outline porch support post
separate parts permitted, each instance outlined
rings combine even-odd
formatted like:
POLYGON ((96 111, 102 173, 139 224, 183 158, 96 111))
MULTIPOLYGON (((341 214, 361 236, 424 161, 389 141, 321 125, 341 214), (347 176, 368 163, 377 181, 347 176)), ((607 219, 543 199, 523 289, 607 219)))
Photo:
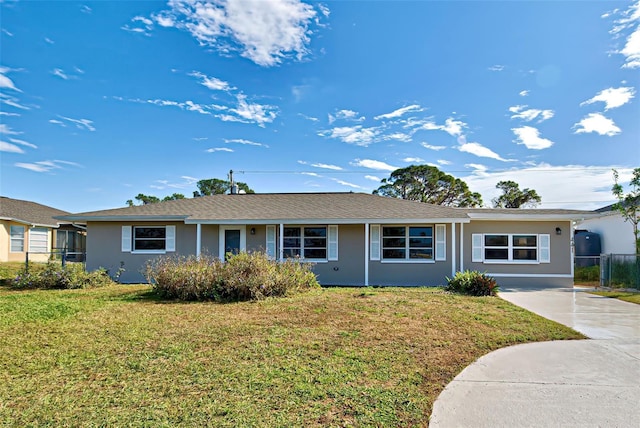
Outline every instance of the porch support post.
POLYGON ((452 228, 451 247, 451 251, 452 271, 452 279, 454 275, 455 277, 456 269, 456 223, 454 222, 455 223, 451 223, 452 228))
POLYGON ((278 258, 281 263, 283 260, 283 254, 284 234, 284 224, 280 223, 282 224, 279 224, 279 243, 278 258))
POLYGON ((202 226, 199 222, 196 226, 196 257, 200 259, 201 251, 201 226, 202 226))
POLYGON ((461 222, 460 225, 460 271, 464 271, 464 223, 461 222))
POLYGON ((369 231, 370 227, 369 223, 365 223, 365 249, 364 253, 365 257, 364 258, 364 285, 369 287, 369 262, 368 264, 369 256, 369 236, 370 232, 369 231))

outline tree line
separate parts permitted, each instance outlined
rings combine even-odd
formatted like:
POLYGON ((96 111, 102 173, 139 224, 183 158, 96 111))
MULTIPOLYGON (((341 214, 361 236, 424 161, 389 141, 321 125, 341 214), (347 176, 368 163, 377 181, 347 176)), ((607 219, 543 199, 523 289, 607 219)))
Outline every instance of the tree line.
MULTIPOLYGON (((382 180, 379 188, 373 191, 373 194, 453 207, 483 207, 483 200, 479 193, 470 191, 467 183, 440 170, 436 166, 424 165, 412 165, 407 167, 398 169, 392 172, 389 177, 382 180)), ((515 181, 501 181, 495 186, 503 192, 499 197, 492 199, 494 208, 511 208, 534 207, 541 202, 541 198, 535 190, 526 188, 521 190, 515 181)), ((198 189, 192 193, 194 197, 228 193, 231 187, 230 181, 213 178, 198 181, 196 185, 198 189)), ((186 198, 183 194, 174 193, 161 199, 155 196, 140 193, 125 203, 129 206, 137 205, 134 201, 141 205, 186 198)), ((239 190, 245 193, 256 193, 244 182, 235 182, 239 190)))

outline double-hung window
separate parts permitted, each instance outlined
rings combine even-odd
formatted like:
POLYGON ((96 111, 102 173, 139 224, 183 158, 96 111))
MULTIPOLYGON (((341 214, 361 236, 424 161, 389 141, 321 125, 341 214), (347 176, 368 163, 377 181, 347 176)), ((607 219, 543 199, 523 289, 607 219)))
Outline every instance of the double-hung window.
POLYGON ((473 261, 476 262, 498 263, 502 262, 507 263, 526 263, 533 262, 548 263, 550 235, 524 234, 474 234, 472 238, 473 242, 473 261))
POLYGON ((313 226, 311 227, 284 227, 283 234, 283 257, 288 258, 318 259, 327 260, 327 226, 313 226))
POLYGON ((382 226, 382 260, 433 260, 433 226, 382 226))
POLYGON ((25 226, 16 226, 12 225, 10 228, 10 252, 24 252, 24 244, 25 226))

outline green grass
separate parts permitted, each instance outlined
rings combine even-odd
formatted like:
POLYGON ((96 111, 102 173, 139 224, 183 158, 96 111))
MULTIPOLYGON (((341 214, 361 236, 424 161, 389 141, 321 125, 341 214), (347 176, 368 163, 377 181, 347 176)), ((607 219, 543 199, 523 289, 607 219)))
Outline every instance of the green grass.
POLYGON ((592 294, 613 298, 637 304, 640 304, 640 292, 632 292, 610 291, 593 291, 592 294))
POLYGON ((438 289, 323 289, 289 298, 231 304, 167 302, 156 299, 146 286, 116 286, 96 289, 37 291, 0 290, 0 426, 423 426, 427 426, 433 402, 447 383, 468 364, 492 350, 509 345, 535 341, 584 338, 581 334, 494 297, 466 297, 444 293, 438 289))

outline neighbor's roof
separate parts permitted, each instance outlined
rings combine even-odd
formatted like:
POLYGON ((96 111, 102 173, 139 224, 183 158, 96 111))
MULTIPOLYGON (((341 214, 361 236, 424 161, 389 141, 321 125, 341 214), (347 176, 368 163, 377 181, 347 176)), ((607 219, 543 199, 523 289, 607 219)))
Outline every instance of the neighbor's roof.
POLYGON ((53 217, 59 216, 68 215, 68 212, 33 202, 21 200, 0 196, 0 219, 13 221, 29 225, 35 226, 58 227, 60 222, 53 217))
POLYGON ((178 221, 182 220, 186 223, 245 223, 249 221, 255 223, 294 222, 307 223, 318 222, 353 223, 372 222, 384 220, 393 221, 417 221, 427 219, 434 221, 469 221, 466 212, 456 208, 361 193, 282 193, 278 194, 233 194, 215 195, 108 210, 88 212, 64 216, 64 220, 83 221, 130 221, 153 220, 178 221))
POLYGON ((578 220, 598 216, 592 211, 560 209, 534 209, 512 208, 464 208, 470 218, 477 220, 517 220, 538 221, 569 220, 578 220))

